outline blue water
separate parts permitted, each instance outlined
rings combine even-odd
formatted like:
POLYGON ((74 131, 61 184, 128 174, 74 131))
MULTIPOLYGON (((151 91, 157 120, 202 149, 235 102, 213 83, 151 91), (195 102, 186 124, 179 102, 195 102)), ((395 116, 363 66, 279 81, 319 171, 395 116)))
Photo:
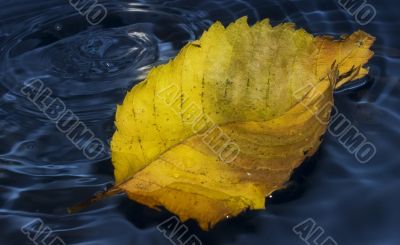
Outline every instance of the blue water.
POLYGON ((371 74, 354 85, 335 94, 335 102, 338 108, 377 148, 377 154, 368 164, 362 164, 338 142, 337 137, 327 134, 318 153, 304 164, 294 175, 286 190, 275 193, 270 200, 266 210, 246 212, 238 217, 224 221, 208 232, 203 232, 192 222, 185 223, 189 228, 188 234, 196 234, 204 244, 285 244, 306 245, 291 229, 299 223, 311 217, 324 231, 323 238, 330 236, 339 244, 388 245, 400 244, 400 194, 400 165, 398 153, 400 138, 400 19, 399 14, 400 2, 393 0, 367 1, 376 8, 377 15, 368 25, 362 26, 334 0, 247 0, 100 1, 107 9, 109 15, 99 24, 93 26, 65 0, 0 0, 0 244, 33 244, 20 228, 37 217, 67 244, 173 244, 156 229, 158 224, 171 217, 170 213, 156 211, 137 204, 120 195, 104 200, 79 213, 68 215, 65 209, 113 183, 113 171, 107 145, 105 154, 95 160, 89 160, 30 102, 20 92, 22 84, 40 78, 95 134, 101 141, 108 142, 114 131, 113 121, 116 105, 122 101, 126 92, 145 77, 150 68, 171 59, 187 41, 195 39, 217 19, 227 24, 246 14, 251 23, 267 17, 275 24, 290 20, 313 34, 339 35, 362 29, 378 38, 373 49, 377 53, 369 64, 371 74))

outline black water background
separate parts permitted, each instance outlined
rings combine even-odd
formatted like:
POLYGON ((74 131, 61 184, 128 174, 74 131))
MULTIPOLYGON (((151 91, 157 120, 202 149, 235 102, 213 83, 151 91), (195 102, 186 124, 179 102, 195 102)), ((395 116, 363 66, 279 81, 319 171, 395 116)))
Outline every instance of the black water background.
POLYGON ((398 154, 399 138, 399 96, 400 19, 399 15, 400 1, 368 1, 377 9, 377 16, 369 25, 361 26, 334 0, 311 0, 197 1, 103 1, 109 16, 100 24, 92 27, 67 1, 55 0, 48 1, 2 0, 0 6, 0 244, 33 244, 20 230, 22 226, 38 217, 68 244, 171 244, 155 227, 169 217, 169 213, 151 210, 119 196, 106 200, 81 213, 67 215, 64 209, 112 183, 112 167, 108 155, 97 161, 88 161, 49 120, 21 95, 19 88, 28 81, 39 78, 102 140, 108 142, 114 130, 113 121, 116 104, 121 102, 127 90, 143 79, 150 67, 168 61, 188 41, 196 38, 213 22, 220 19, 225 25, 246 14, 251 23, 266 17, 271 18, 273 24, 290 21, 314 34, 340 35, 362 29, 377 37, 375 57, 370 61, 371 73, 355 86, 335 95, 335 102, 339 109, 377 148, 377 155, 367 164, 361 164, 331 135, 327 134, 318 154, 297 172, 289 188, 273 197, 266 211, 247 212, 236 218, 225 221, 208 233, 203 232, 192 222, 188 223, 190 233, 195 234, 206 244, 305 244, 292 230, 293 226, 308 218, 313 218, 325 231, 325 236, 331 236, 340 244, 399 244, 400 167, 398 154))

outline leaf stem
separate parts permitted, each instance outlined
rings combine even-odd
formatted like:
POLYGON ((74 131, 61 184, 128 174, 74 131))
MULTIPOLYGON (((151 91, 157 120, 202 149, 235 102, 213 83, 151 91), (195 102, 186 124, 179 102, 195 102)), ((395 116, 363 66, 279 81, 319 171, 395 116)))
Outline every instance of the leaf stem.
POLYGON ((84 209, 95 203, 111 196, 113 196, 122 192, 123 192, 123 190, 117 186, 113 186, 107 190, 100 192, 95 193, 93 196, 88 199, 73 206, 67 209, 70 214, 79 212, 84 209))

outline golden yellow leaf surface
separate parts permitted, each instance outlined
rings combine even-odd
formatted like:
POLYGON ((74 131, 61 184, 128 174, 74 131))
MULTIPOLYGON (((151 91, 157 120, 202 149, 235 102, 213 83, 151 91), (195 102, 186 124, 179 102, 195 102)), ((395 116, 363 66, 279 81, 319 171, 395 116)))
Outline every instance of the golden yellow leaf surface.
POLYGON ((265 197, 284 186, 294 169, 300 165, 306 157, 313 155, 320 145, 321 137, 326 130, 333 102, 333 90, 348 82, 365 76, 368 72, 364 66, 373 54, 369 49, 375 39, 361 30, 339 40, 325 36, 315 37, 302 29, 296 29, 292 23, 286 23, 272 27, 267 19, 250 26, 244 16, 227 27, 217 22, 197 40, 187 44, 176 57, 167 64, 153 68, 148 75, 147 79, 135 86, 126 96, 122 105, 118 106, 115 122, 117 129, 111 141, 112 159, 115 170, 116 187, 126 192, 129 198, 153 208, 162 206, 179 216, 181 220, 195 219, 203 229, 208 229, 227 216, 234 216, 246 209, 265 209, 265 197))

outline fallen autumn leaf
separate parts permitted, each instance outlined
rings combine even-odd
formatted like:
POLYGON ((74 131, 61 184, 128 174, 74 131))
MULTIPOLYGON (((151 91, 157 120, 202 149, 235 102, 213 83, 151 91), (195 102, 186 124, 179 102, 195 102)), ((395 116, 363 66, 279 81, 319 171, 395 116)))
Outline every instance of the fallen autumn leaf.
POLYGON ((153 208, 161 206, 178 215, 183 222, 189 219, 197 220, 202 229, 206 230, 228 216, 235 216, 246 209, 265 209, 265 196, 284 187, 294 169, 316 152, 327 127, 333 102, 333 90, 348 82, 365 76, 368 72, 364 66, 374 53, 368 49, 374 41, 373 37, 360 30, 339 40, 326 36, 315 37, 302 29, 295 30, 293 23, 285 23, 271 28, 268 18, 249 27, 246 16, 225 27, 218 21, 197 40, 187 44, 176 57, 167 64, 153 68, 148 75, 147 79, 135 86, 127 95, 122 105, 118 106, 115 123, 117 128, 111 143, 113 164, 115 168, 115 185, 110 191, 98 195, 80 207, 109 195, 122 191, 131 199, 153 208))

